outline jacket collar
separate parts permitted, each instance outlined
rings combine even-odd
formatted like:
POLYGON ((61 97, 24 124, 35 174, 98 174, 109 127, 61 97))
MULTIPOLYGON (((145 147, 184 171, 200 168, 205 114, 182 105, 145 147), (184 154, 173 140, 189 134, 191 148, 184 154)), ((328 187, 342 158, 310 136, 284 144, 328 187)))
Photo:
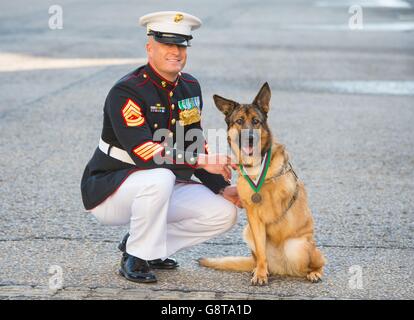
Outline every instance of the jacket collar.
POLYGON ((144 71, 145 73, 157 86, 162 88, 168 91, 170 91, 174 89, 178 83, 180 76, 181 72, 177 77, 177 79, 173 82, 170 81, 161 76, 160 74, 156 72, 154 68, 149 63, 145 66, 144 71))

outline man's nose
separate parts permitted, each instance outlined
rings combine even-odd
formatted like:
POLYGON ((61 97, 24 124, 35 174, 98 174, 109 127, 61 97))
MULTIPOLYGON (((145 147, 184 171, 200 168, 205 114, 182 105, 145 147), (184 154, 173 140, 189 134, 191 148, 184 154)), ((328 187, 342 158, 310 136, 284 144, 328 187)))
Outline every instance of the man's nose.
POLYGON ((170 45, 169 51, 171 52, 169 53, 172 53, 176 55, 179 55, 180 50, 179 49, 178 45, 170 45))

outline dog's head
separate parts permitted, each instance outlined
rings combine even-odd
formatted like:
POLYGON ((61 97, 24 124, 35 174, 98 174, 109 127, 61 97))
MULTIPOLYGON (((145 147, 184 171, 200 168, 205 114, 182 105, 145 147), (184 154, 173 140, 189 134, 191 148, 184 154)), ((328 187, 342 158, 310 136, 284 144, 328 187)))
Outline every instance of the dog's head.
POLYGON ((263 156, 271 146, 272 138, 270 130, 267 123, 267 116, 270 105, 271 92, 267 81, 259 91, 259 92, 251 104, 242 104, 216 95, 212 96, 217 107, 225 116, 225 120, 228 127, 228 142, 232 151, 237 158, 238 163, 242 164, 247 167, 259 165, 263 156))

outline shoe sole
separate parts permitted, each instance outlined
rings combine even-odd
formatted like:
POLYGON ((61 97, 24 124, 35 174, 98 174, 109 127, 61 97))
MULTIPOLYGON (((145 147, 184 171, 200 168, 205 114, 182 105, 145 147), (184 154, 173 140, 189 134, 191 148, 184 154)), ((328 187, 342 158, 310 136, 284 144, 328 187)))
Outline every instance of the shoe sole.
POLYGON ((118 270, 120 275, 126 279, 133 282, 140 283, 152 283, 157 282, 157 279, 138 280, 138 279, 131 278, 124 273, 122 269, 120 269, 118 270))
MULTIPOLYGON (((153 267, 151 264, 150 267, 151 269, 162 270, 170 270, 175 269, 179 266, 178 265, 169 267, 153 267)), ((126 246, 121 242, 118 246, 118 250, 125 253, 126 251, 126 246)))
POLYGON ((150 269, 165 270, 170 270, 178 268, 178 264, 177 266, 173 266, 169 267, 163 266, 157 267, 150 265, 150 269))
MULTIPOLYGON (((155 267, 151 265, 150 266, 151 269, 164 270, 170 270, 175 269, 180 265, 172 266, 168 266, 170 267, 165 266, 155 267)), ((121 243, 118 245, 118 249, 125 254, 126 250, 125 246, 121 243)))

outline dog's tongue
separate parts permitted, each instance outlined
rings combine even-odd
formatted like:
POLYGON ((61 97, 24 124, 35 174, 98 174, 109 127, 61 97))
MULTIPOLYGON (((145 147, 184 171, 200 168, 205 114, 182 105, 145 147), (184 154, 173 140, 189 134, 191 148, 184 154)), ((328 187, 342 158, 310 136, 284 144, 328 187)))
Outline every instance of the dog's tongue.
POLYGON ((253 146, 246 146, 242 148, 242 149, 245 154, 250 155, 253 153, 253 146))

